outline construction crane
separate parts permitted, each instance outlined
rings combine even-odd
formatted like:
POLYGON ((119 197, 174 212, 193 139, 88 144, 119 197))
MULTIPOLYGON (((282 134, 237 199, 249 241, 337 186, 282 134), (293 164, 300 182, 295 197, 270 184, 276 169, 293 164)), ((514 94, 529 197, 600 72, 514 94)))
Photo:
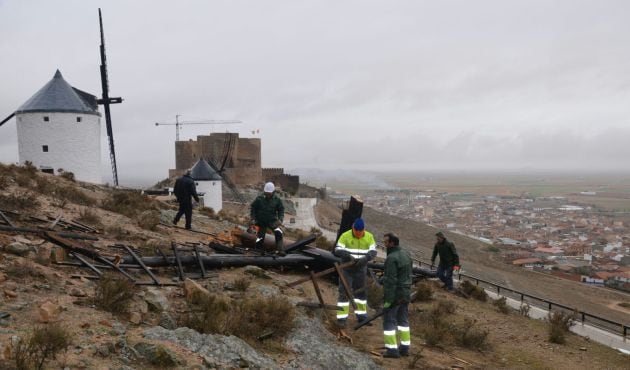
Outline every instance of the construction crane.
POLYGON ((182 115, 176 115, 176 119, 175 123, 162 123, 156 122, 155 125, 157 126, 164 125, 168 125, 175 126, 176 134, 176 141, 180 141, 180 134, 181 126, 186 125, 213 125, 226 124, 224 125, 233 124, 239 124, 243 122, 239 120, 213 120, 191 121, 179 121, 179 117, 182 115))

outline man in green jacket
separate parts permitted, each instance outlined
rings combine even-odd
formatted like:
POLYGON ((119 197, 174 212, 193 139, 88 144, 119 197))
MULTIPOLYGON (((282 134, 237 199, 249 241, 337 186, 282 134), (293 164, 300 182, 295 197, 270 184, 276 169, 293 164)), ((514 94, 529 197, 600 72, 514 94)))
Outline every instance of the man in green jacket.
POLYGON ((453 270, 459 270, 459 258, 454 245, 452 242, 448 241, 442 232, 436 233, 437 241, 434 247, 431 259, 432 266, 435 262, 436 257, 439 253, 440 260, 437 269, 437 276, 444 284, 444 288, 450 292, 454 292, 453 285, 453 270))
POLYGON ((273 230, 276 244, 276 253, 281 256, 286 255, 283 248, 283 233, 280 227, 282 224, 284 216, 284 207, 280 198, 275 193, 275 185, 271 182, 264 184, 264 193, 256 198, 252 203, 250 209, 251 223, 255 225, 257 229, 256 248, 263 251, 264 240, 267 229, 273 230))
POLYGON ((412 272, 413 273, 412 261, 407 251, 401 249, 399 245, 399 239, 394 233, 388 233, 384 235, 384 243, 387 250, 387 256, 384 267, 384 278, 383 282, 384 290, 384 302, 383 307, 385 311, 383 321, 384 339, 386 350, 383 357, 392 358, 397 358, 401 356, 408 356, 411 342, 409 323, 408 305, 411 298, 412 272), (397 329, 400 342, 400 348, 397 344, 396 331, 397 329))

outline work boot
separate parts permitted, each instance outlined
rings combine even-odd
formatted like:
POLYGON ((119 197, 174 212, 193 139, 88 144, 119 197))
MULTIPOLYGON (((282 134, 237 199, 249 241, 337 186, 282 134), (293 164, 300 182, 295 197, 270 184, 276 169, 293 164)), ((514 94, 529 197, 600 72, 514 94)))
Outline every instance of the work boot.
POLYGON ((401 355, 398 350, 399 349, 386 349, 388 350, 384 352, 383 355, 384 358, 400 358, 401 356, 401 355))
POLYGON ((399 349, 399 352, 400 356, 406 357, 409 356, 409 346, 403 345, 401 345, 399 349))
POLYGON ((337 320, 337 327, 341 329, 345 328, 346 326, 346 320, 337 320))
POLYGON ((178 222, 178 220, 173 219, 172 222, 172 224, 176 226, 178 222))

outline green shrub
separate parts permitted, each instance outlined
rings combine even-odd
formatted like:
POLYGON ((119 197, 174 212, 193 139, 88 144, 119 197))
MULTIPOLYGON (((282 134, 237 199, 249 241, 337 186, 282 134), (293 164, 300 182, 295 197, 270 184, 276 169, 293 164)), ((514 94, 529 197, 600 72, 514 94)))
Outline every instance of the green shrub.
POLYGON ((475 327, 477 320, 466 319, 462 326, 454 327, 453 332, 457 344, 461 346, 466 348, 481 349, 487 347, 487 339, 490 331, 484 330, 480 330, 475 327))
POLYGON ((510 312, 510 308, 507 303, 506 297, 502 297, 498 299, 493 301, 492 304, 496 307, 498 311, 504 314, 508 314, 510 312))
POLYGON ((294 326, 295 311, 293 305, 284 297, 248 297, 237 299, 230 299, 224 295, 202 295, 194 302, 189 302, 189 310, 180 319, 181 324, 202 333, 209 333, 227 335, 234 335, 247 341, 251 344, 257 345, 256 337, 266 333, 272 332, 273 338, 282 339, 291 331, 294 326))
POLYGON ((21 370, 34 369, 42 369, 46 361, 53 359, 62 351, 65 351, 72 341, 72 335, 60 324, 55 323, 39 327, 33 330, 28 338, 19 342, 14 350, 14 358, 16 362, 16 367, 21 370))
POLYGON ((76 181, 75 176, 73 172, 65 171, 63 169, 59 169, 58 172, 60 172, 60 176, 65 179, 69 181, 74 182, 76 181))
POLYGON ((553 311, 549 313, 547 318, 549 333, 549 341, 553 343, 561 344, 565 344, 565 336, 569 331, 569 330, 575 323, 576 313, 568 313, 561 311, 553 311))
POLYGON ((474 285, 470 282, 470 281, 466 280, 460 284, 460 288, 463 292, 477 300, 484 302, 486 302, 488 297, 487 294, 484 289, 478 286, 474 285))
POLYGON ((199 213, 206 216, 211 218, 215 218, 217 215, 213 208, 209 207, 203 207, 199 209, 199 213))

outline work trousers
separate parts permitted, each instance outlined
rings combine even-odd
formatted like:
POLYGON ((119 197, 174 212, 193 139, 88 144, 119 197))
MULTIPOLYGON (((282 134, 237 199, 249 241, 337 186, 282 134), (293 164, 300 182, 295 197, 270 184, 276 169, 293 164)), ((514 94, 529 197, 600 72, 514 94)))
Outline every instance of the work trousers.
POLYGON ((190 202, 180 202, 179 205, 179 209, 174 219, 174 223, 177 224, 179 221, 182 215, 185 215, 185 226, 186 230, 191 228, 192 216, 192 203, 190 202))
POLYGON ((275 244, 277 252, 284 251, 283 246, 283 232, 279 226, 274 227, 271 225, 255 224, 258 228, 255 247, 261 250, 264 248, 264 241, 267 229, 271 229, 273 231, 275 238, 275 244))
MULTIPOLYGON (((362 289, 360 292, 354 294, 354 302, 356 305, 354 312, 359 322, 367 319, 367 290, 363 289, 366 285, 367 265, 363 265, 347 269, 343 269, 342 272, 350 288, 355 292, 360 289, 362 289)), ((350 311, 350 302, 340 278, 339 285, 339 296, 337 305, 342 309, 337 311, 337 319, 340 327, 344 327, 350 311)))
POLYGON ((453 266, 445 266, 440 264, 437 268, 437 272, 436 272, 439 279, 445 284, 447 289, 450 291, 454 290, 453 289, 453 266))
POLYGON ((397 338, 396 334, 398 334, 398 339, 400 342, 400 353, 408 353, 411 341, 409 322, 408 303, 403 303, 401 304, 395 305, 385 310, 383 321, 384 342, 387 351, 397 353, 399 350, 397 338))

